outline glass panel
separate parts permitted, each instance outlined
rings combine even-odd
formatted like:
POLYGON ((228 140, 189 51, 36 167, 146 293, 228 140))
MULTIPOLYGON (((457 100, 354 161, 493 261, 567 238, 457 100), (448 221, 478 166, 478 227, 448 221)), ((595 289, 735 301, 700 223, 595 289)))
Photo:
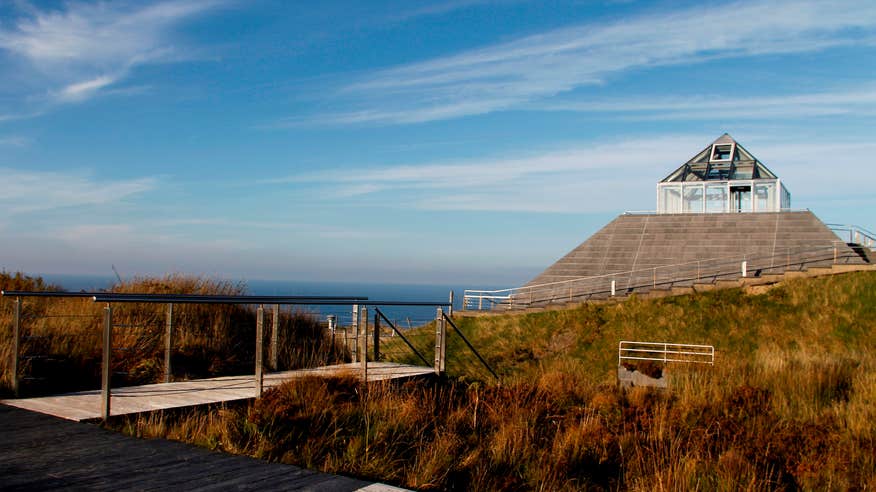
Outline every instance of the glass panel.
POLYGON ((769 182, 767 183, 755 184, 755 211, 761 212, 772 211, 777 211, 776 196, 776 182, 769 182))
POLYGON ((704 212, 703 185, 686 185, 683 190, 684 200, 684 212, 700 213, 704 212))
POLYGON ((682 213, 681 186, 677 185, 666 186, 666 185, 659 186, 658 205, 658 213, 682 213))
POLYGON ((743 164, 737 164, 733 178, 734 179, 752 179, 753 177, 754 167, 753 163, 747 163, 743 164))
POLYGON ((728 208, 728 199, 726 182, 719 185, 713 184, 706 187, 706 212, 711 213, 719 213, 726 212, 728 208))
POLYGON ((730 163, 711 163, 708 174, 706 178, 708 180, 724 180, 729 179, 730 175, 730 170, 731 168, 730 163))
POLYGON ((791 199, 790 194, 782 183, 781 190, 781 199, 782 203, 781 205, 783 209, 791 209, 791 199))

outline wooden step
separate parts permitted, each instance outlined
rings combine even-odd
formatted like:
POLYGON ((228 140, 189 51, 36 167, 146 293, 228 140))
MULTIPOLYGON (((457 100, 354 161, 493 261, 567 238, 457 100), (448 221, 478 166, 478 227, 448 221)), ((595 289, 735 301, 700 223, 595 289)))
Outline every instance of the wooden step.
POLYGON ((787 279, 792 279, 805 278, 808 276, 806 272, 800 271, 788 271, 784 273, 784 277, 787 281, 787 279))
POLYGON ((652 288, 642 294, 642 298, 659 298, 668 297, 674 295, 674 294, 671 288, 666 288, 659 287, 655 288, 652 288))
POLYGON ((719 279, 715 282, 716 288, 729 288, 740 287, 743 285, 743 281, 739 279, 719 279))
POLYGON ((715 290, 716 286, 714 282, 708 283, 695 283, 692 289, 696 292, 706 292, 715 290))

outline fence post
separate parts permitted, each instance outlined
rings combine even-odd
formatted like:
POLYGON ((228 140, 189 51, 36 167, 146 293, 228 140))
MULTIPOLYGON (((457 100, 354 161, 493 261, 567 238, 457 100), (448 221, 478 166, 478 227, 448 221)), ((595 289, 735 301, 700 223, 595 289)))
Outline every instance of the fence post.
POLYGON ((353 312, 351 325, 352 337, 350 337, 352 347, 350 348, 352 360, 354 363, 359 361, 358 355, 358 345, 359 329, 358 331, 359 323, 359 304, 353 304, 352 311, 353 312))
POLYGON ((653 270, 652 287, 655 288, 656 288, 656 266, 653 270))
POLYGON ((452 317, 453 316, 453 312, 454 306, 453 308, 454 300, 454 292, 452 289, 449 293, 449 299, 448 316, 452 317))
POLYGON ((165 354, 164 367, 165 371, 164 378, 165 383, 171 382, 172 372, 171 360, 172 340, 172 327, 173 307, 173 303, 169 303, 167 307, 165 331, 165 354))
POLYGON ((16 297, 14 304, 13 333, 13 343, 11 371, 12 377, 12 387, 15 397, 18 397, 20 389, 19 382, 19 357, 21 333, 20 334, 21 312, 21 297, 16 297))
POLYGON ((616 294, 616 280, 611 280, 611 295, 613 298, 616 294))
POLYGON ((437 307, 436 326, 435 359, 435 372, 439 375, 443 374, 445 370, 446 354, 446 329, 442 307, 437 307))
POLYGON ((482 307, 483 301, 483 295, 481 294, 479 294, 478 299, 478 309, 479 311, 483 310, 483 305, 482 307))
POLYGON ((270 364, 271 370, 276 371, 278 370, 278 354, 279 332, 279 304, 273 304, 272 321, 272 330, 270 344, 270 364))
POLYGON ((380 330, 381 332, 380 319, 379 314, 375 311, 374 317, 373 338, 373 345, 374 361, 377 362, 380 360, 380 330))
POLYGON ((111 392, 110 388, 111 384, 112 366, 111 368, 112 358, 112 332, 113 328, 112 321, 112 308, 108 303, 104 311, 103 355, 102 374, 101 407, 101 416, 104 421, 109 419, 111 412, 111 392))
POLYGON ((263 305, 259 305, 257 310, 256 325, 256 340, 255 363, 255 382, 256 398, 260 398, 263 391, 263 346, 264 324, 264 310, 263 305))
POLYGON ((362 374, 363 382, 367 382, 367 366, 368 352, 367 354, 368 346, 368 320, 367 307, 364 305, 361 309, 361 324, 360 328, 361 344, 361 354, 360 354, 362 365, 362 374))
POLYGON ((331 339, 334 343, 335 336, 336 322, 336 316, 331 314, 326 317, 328 325, 328 331, 331 339))
POLYGON ((748 277, 747 276, 747 261, 742 261, 741 266, 741 276, 744 278, 748 277))

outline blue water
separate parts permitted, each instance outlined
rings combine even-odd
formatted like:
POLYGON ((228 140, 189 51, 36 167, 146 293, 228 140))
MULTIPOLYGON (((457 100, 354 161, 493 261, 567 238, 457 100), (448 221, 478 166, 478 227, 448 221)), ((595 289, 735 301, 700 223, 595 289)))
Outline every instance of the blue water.
MULTIPOLYGON (((463 290, 471 286, 352 283, 300 281, 248 280, 246 284, 251 295, 326 296, 361 296, 373 301, 448 302, 450 290, 454 291, 454 310, 461 309, 463 290)), ((116 279, 108 276, 42 274, 43 280, 60 286, 68 291, 98 291, 111 287, 116 279)), ((436 307, 386 306, 379 308, 387 317, 403 326, 422 324, 436 317, 436 307)), ((347 323, 352 317, 351 306, 299 306, 301 310, 313 313, 322 318, 330 314, 337 316, 342 323, 347 323)), ((485 289, 506 287, 504 286, 477 286, 485 289)))

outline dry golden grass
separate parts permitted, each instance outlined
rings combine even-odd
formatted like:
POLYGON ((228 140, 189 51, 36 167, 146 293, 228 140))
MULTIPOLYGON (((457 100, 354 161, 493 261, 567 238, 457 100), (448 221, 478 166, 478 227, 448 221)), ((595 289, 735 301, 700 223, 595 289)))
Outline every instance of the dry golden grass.
MULTIPOLYGON (((640 490, 872 490, 876 485, 876 332, 876 274, 861 273, 796 281, 754 296, 735 290, 647 301, 635 299, 619 305, 585 306, 577 310, 459 320, 460 327, 503 376, 503 385, 452 377, 435 381, 363 386, 352 378, 296 380, 270 391, 254 403, 185 412, 167 412, 116 420, 112 425, 139 436, 176 438, 212 448, 378 480, 421 490, 577 490, 625 489, 640 490), (670 390, 620 389, 615 382, 617 341, 623 339, 715 344, 719 356, 715 367, 669 366, 670 390)), ((459 358, 462 351, 452 344, 448 356, 459 358)))
MULTIPOLYGON (((21 375, 30 378, 23 381, 24 393, 47 393, 99 387, 104 307, 85 298, 23 298, 22 318, 21 375)), ((255 349, 255 313, 250 306, 177 304, 173 312, 172 366, 175 379, 185 379, 252 372, 255 349)), ((114 385, 144 384, 163 380, 164 364, 166 305, 143 303, 115 303, 113 307, 114 345, 117 349, 113 354, 114 385)), ((306 367, 343 359, 347 355, 324 336, 324 331, 312 317, 304 313, 280 311, 278 365, 283 369, 306 367)), ((169 275, 161 278, 140 278, 114 285, 110 291, 121 293, 220 295, 241 295, 246 293, 245 285, 219 280, 181 275, 169 275)), ((0 302, 0 365, 3 371, 0 393, 8 393, 11 387, 12 333, 13 299, 4 297, 0 302)), ((57 290, 40 279, 0 273, 0 290, 57 290)), ((266 323, 271 319, 268 311, 266 323)))

